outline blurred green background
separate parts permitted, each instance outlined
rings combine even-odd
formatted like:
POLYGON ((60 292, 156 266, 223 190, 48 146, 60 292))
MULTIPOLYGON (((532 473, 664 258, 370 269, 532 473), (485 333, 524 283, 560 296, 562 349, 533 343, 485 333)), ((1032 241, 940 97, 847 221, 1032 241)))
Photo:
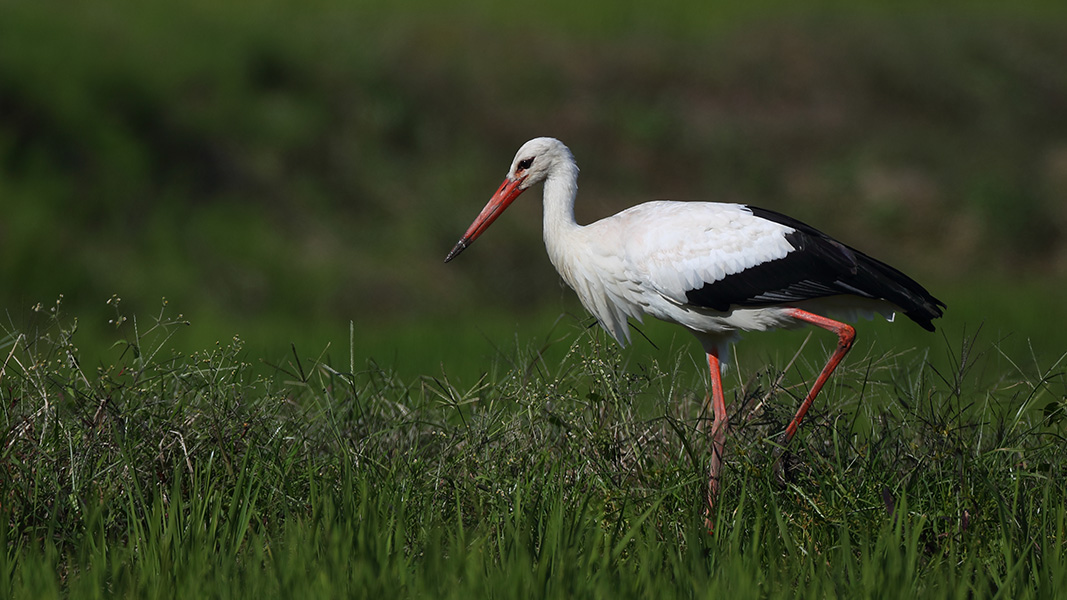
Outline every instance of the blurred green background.
MULTIPOLYGON (((910 273, 950 306, 941 326, 951 341, 982 326, 991 341, 1053 357, 1062 352, 1067 279, 1067 12, 1059 2, 812 2, 610 2, 471 3, 305 1, 148 3, 131 1, 64 3, 1 0, 0 17, 0 301, 7 329, 35 328, 62 294, 62 311, 79 319, 78 343, 89 362, 107 360, 112 295, 145 327, 167 299, 168 314, 189 320, 174 343, 193 349, 238 335, 257 358, 324 351, 348 359, 350 324, 355 355, 414 374, 477 373, 503 348, 567 337, 589 321, 543 255, 538 195, 524 197, 462 258, 446 266, 443 257, 497 186, 519 144, 536 135, 558 136, 572 148, 582 168, 578 220, 587 222, 647 199, 707 199, 750 203, 787 212, 910 273)), ((675 330, 648 326, 649 336, 672 340, 675 330)))

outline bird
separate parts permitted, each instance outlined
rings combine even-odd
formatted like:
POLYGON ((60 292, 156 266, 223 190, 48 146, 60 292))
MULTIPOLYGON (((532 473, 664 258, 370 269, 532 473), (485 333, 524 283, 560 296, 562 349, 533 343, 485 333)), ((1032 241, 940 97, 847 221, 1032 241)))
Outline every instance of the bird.
POLYGON ((713 420, 708 433, 712 446, 704 504, 705 525, 712 534, 728 422, 722 380, 726 356, 742 333, 812 325, 834 333, 839 341, 782 435, 782 448, 789 444, 815 398, 852 347, 856 336, 855 327, 846 322, 877 313, 892 321, 898 311, 928 331, 936 330, 932 322, 948 307, 906 274, 841 242, 796 219, 772 210, 736 203, 661 200, 642 203, 584 226, 577 223, 574 213, 579 169, 570 149, 556 138, 538 137, 520 146, 501 185, 444 259, 447 264, 469 247, 523 192, 543 182, 543 237, 550 263, 600 325, 621 347, 631 343, 629 319, 640 323, 645 315, 682 326, 698 339, 706 356, 710 377, 708 402, 713 420))

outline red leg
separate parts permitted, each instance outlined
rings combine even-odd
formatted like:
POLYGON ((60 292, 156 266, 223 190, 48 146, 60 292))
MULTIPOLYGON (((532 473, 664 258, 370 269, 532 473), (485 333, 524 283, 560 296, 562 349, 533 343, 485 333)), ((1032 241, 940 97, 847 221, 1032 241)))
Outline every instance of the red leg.
POLYGON ((795 434, 799 424, 822 388, 852 346, 856 335, 855 329, 850 325, 843 323, 799 309, 794 309, 789 313, 792 317, 812 324, 837 334, 839 338, 837 349, 831 356, 815 382, 806 398, 800 406, 795 416, 786 429, 783 439, 783 444, 788 444, 795 434))
POLYGON ((712 439, 712 455, 709 470, 709 478, 706 505, 705 522, 709 532, 713 532, 714 524, 713 516, 715 503, 719 494, 720 476, 725 438, 728 421, 721 377, 721 367, 717 351, 713 351, 707 354, 710 372, 711 390, 711 402, 714 418, 710 434, 712 439))

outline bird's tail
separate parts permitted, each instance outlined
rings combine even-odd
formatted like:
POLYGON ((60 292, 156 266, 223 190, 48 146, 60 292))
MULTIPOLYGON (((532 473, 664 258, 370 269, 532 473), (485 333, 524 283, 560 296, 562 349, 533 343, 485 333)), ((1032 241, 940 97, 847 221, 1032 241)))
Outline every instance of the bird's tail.
POLYGON ((858 287, 871 296, 886 300, 898 306, 906 316, 928 331, 934 331, 933 319, 940 318, 946 305, 935 297, 917 282, 892 266, 852 249, 857 259, 857 270, 855 282, 858 287))

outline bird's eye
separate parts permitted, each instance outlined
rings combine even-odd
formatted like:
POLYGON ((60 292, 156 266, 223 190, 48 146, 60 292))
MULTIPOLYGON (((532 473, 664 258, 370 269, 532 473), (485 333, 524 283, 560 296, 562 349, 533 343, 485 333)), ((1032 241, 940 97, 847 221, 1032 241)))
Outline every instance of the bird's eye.
POLYGON ((519 170, 525 170, 530 168, 532 164, 534 159, 532 157, 523 160, 519 162, 517 166, 519 170))

